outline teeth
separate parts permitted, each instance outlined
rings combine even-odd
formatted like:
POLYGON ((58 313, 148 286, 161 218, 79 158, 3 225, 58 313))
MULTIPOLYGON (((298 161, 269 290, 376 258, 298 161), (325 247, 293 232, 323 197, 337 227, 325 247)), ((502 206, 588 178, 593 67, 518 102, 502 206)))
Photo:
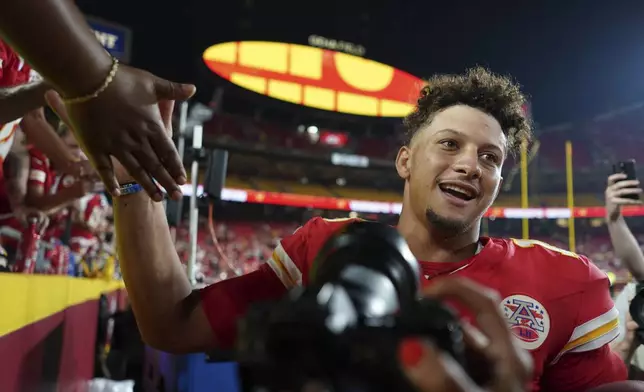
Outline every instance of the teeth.
POLYGON ((446 189, 447 189, 464 194, 465 195, 468 197, 473 197, 473 196, 469 191, 469 190, 464 189, 457 186, 451 185, 444 185, 443 188, 446 189))

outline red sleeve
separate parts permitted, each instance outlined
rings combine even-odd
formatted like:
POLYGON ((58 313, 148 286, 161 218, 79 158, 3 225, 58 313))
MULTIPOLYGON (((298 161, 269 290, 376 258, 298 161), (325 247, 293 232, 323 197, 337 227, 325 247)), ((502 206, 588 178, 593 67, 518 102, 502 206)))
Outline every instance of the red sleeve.
POLYGON ((562 349, 556 359, 547 369, 544 375, 543 384, 549 386, 543 390, 561 392, 586 390, 610 382, 627 380, 627 369, 620 357, 611 352, 608 344, 619 335, 619 328, 618 313, 610 296, 608 277, 591 262, 583 256, 582 261, 586 264, 585 289, 577 294, 577 315, 575 319, 575 326, 568 341, 562 349))
POLYGON ((9 50, 8 46, 4 42, 0 40, 0 86, 3 86, 7 84, 3 82, 3 78, 5 74, 4 71, 6 67, 10 66, 9 61, 9 50))
POLYGON ((216 283, 205 288, 200 291, 201 304, 208 319, 219 347, 223 349, 230 349, 235 343, 237 328, 237 322, 248 310, 253 303, 269 300, 277 300, 285 294, 286 290, 277 277, 264 264, 260 269, 249 274, 216 283))
POLYGON ((628 379, 628 371, 621 357, 612 351, 607 344, 597 349, 582 353, 572 353, 564 356, 556 363, 554 371, 547 371, 541 383, 542 391, 565 392, 569 392, 584 391, 602 385, 618 381, 622 381, 628 379))
POLYGON ((280 299, 290 288, 302 283, 302 275, 308 271, 307 262, 310 229, 316 226, 316 217, 297 230, 291 235, 282 239, 274 251, 270 259, 256 271, 243 276, 219 282, 201 290, 201 300, 202 306, 213 330, 219 346, 223 348, 230 348, 234 343, 236 336, 237 320, 246 313, 251 304, 262 301, 280 299))
POLYGON ((30 151, 30 168, 28 181, 28 185, 44 186, 46 182, 49 173, 49 169, 46 158, 41 154, 35 151, 30 151))

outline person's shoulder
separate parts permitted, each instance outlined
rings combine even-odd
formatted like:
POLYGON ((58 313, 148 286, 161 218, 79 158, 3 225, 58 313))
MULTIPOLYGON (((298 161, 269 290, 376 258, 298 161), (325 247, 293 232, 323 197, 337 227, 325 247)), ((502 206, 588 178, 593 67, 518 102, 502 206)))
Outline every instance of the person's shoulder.
POLYGON ((534 268, 550 272, 547 276, 554 276, 566 281, 580 283, 609 280, 607 275, 596 266, 590 259, 585 256, 539 240, 511 239, 494 239, 497 241, 503 241, 507 247, 509 255, 518 259, 534 268))
POLYGON ((305 233, 309 236, 313 235, 320 236, 331 235, 349 224, 355 222, 362 220, 358 218, 343 218, 331 219, 323 218, 318 216, 311 219, 302 226, 295 230, 294 234, 305 233))

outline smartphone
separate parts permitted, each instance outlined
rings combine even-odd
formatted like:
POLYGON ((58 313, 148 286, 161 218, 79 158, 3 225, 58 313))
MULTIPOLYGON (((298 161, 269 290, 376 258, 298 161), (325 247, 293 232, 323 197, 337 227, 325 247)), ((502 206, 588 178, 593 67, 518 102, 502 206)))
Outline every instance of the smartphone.
MULTIPOLYGON (((613 166, 613 173, 621 173, 626 174, 627 178, 621 181, 632 180, 636 180, 637 178, 635 164, 635 159, 624 161, 619 162, 613 166)), ((641 198, 636 193, 632 195, 628 195, 622 196, 625 198, 634 200, 638 200, 641 198)))

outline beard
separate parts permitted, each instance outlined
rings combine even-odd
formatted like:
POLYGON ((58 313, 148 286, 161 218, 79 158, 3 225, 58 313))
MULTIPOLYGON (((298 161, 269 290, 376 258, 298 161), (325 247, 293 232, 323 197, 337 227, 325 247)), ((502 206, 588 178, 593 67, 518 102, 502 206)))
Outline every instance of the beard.
POLYGON ((470 225, 465 222, 461 220, 454 219, 450 219, 440 215, 430 208, 426 209, 426 217, 429 224, 438 231, 442 232, 448 236, 456 235, 462 233, 466 231, 470 225))

